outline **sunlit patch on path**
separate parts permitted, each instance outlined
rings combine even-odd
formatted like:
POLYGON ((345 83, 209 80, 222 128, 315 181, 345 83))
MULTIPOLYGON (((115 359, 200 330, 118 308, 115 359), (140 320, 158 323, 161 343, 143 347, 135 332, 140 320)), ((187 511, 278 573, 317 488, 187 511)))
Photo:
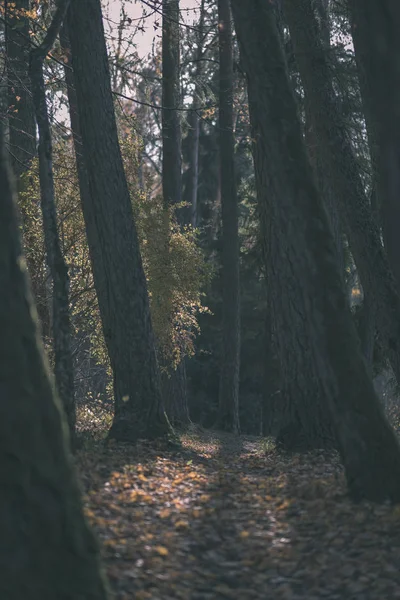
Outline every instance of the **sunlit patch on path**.
POLYGON ((140 599, 168 600, 173 599, 202 600, 218 598, 252 599, 257 598, 320 600, 325 599, 400 599, 400 510, 388 506, 354 505, 347 500, 344 480, 338 458, 319 455, 282 457, 273 452, 266 453, 260 439, 208 432, 182 437, 182 449, 170 452, 144 443, 137 448, 117 446, 80 454, 78 464, 86 492, 86 513, 98 533, 107 572, 117 600, 140 599))

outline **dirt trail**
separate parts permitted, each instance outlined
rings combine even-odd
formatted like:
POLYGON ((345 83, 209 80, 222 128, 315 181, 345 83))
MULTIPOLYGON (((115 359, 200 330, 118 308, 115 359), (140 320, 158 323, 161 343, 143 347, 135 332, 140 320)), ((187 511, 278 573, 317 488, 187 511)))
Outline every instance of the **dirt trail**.
POLYGON ((203 432, 182 436, 182 449, 171 451, 146 443, 137 447, 113 446, 79 454, 79 467, 87 494, 87 513, 99 535, 105 564, 117 600, 140 599, 162 600, 255 599, 353 600, 359 599, 400 600, 400 508, 352 505, 346 497, 344 477, 337 459, 318 455, 283 458, 273 452, 267 454, 259 439, 212 432, 203 432))

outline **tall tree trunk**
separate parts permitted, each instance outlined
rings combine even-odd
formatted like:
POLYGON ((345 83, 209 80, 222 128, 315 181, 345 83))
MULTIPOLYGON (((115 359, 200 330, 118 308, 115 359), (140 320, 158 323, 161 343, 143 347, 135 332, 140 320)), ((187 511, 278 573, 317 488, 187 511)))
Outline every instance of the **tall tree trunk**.
MULTIPOLYGON (((339 213, 339 205, 334 190, 327 172, 329 173, 324 160, 324 152, 318 132, 318 125, 315 121, 315 116, 307 93, 305 100, 305 136, 309 157, 313 170, 318 191, 323 199, 327 210, 339 257, 340 265, 343 276, 345 271, 343 244, 343 229, 339 213)), ((374 306, 369 300, 368 295, 364 290, 364 305, 359 325, 359 331, 362 350, 368 366, 372 371, 373 361, 373 351, 375 336, 375 323, 374 306)), ((313 5, 317 19, 319 23, 320 39, 327 56, 331 55, 332 49, 330 43, 331 34, 329 12, 329 0, 316 0, 313 5)))
POLYGON ((46 257, 53 285, 52 294, 52 332, 54 348, 55 366, 55 372, 57 387, 66 414, 73 447, 75 443, 76 410, 74 392, 73 361, 71 347, 71 328, 69 308, 69 280, 68 269, 63 256, 58 232, 52 164, 52 141, 46 99, 43 71, 43 61, 53 46, 70 1, 59 1, 54 17, 43 41, 39 46, 31 51, 30 60, 30 78, 36 117, 39 133, 39 172, 41 199, 46 257))
MULTIPOLYGON (((312 108, 306 96, 305 103, 305 136, 309 159, 314 173, 316 185, 319 192, 324 201, 327 210, 339 257, 340 263, 344 273, 344 265, 342 231, 337 203, 330 183, 326 176, 326 170, 322 156, 321 148, 313 113, 312 108)), ((330 42, 331 34, 329 12, 329 0, 316 0, 314 3, 316 13, 319 18, 321 41, 326 52, 331 52, 330 42)))
POLYGON ((316 130, 331 187, 339 204, 339 211, 342 216, 351 251, 358 269, 362 286, 376 317, 376 325, 389 356, 396 378, 400 382, 400 301, 397 288, 381 243, 379 229, 372 216, 371 208, 359 172, 357 163, 335 95, 327 55, 321 41, 319 26, 310 0, 285 0, 286 15, 306 96, 313 114, 316 130))
POLYGON ((219 391, 219 405, 216 426, 221 429, 240 433, 239 414, 240 341, 240 297, 239 264, 238 207, 234 159, 235 147, 233 127, 233 50, 231 16, 229 0, 218 0, 219 57, 219 131, 222 220, 222 277, 223 291, 222 296, 223 304, 221 369, 219 391))
POLYGON ((9 143, 11 162, 17 181, 17 185, 20 186, 19 178, 29 167, 32 159, 36 152, 36 130, 34 109, 28 70, 29 64, 29 53, 31 48, 29 20, 27 13, 30 9, 31 0, 17 0, 7 3, 6 22, 6 46, 8 86, 9 121, 9 143))
POLYGON ((184 199, 189 205, 190 222, 194 228, 197 227, 198 213, 197 200, 198 196, 199 174, 199 151, 200 129, 200 112, 197 110, 201 96, 200 92, 202 84, 203 62, 204 30, 205 4, 205 0, 201 0, 199 21, 197 25, 197 45, 195 57, 196 65, 192 110, 190 114, 190 128, 188 134, 190 143, 189 156, 188 179, 184 192, 184 199))
POLYGON ((114 377, 115 414, 110 436, 118 440, 134 441, 139 437, 154 437, 168 432, 168 425, 163 409, 160 380, 146 283, 133 216, 132 207, 119 146, 102 18, 100 0, 72 0, 68 14, 68 23, 72 55, 72 63, 78 104, 80 132, 82 137, 84 161, 89 187, 89 194, 83 193, 81 199, 104 335, 114 377))
POLYGON ((163 152, 162 164, 163 182, 163 198, 166 209, 182 202, 181 166, 181 123, 179 111, 180 101, 180 84, 179 79, 180 65, 179 0, 163 0, 162 41, 162 130, 163 152))
POLYGON ((377 194, 381 211, 384 243, 392 271, 400 289, 400 242, 398 233, 400 225, 400 36, 400 4, 395 0, 382 0, 378 3, 374 0, 349 0, 352 29, 352 34, 359 73, 360 86, 366 120, 372 143, 371 156, 375 159, 377 194))
POLYGON ((83 516, 81 500, 67 446, 66 435, 67 431, 49 373, 38 331, 36 315, 27 280, 27 274, 21 251, 15 205, 4 153, 0 162, 0 427, 1 478, 0 523, 1 534, 0 549, 0 597, 9 600, 52 598, 105 600, 107 596, 106 588, 100 569, 98 548, 83 516))
MULTIPOLYGON (((232 0, 231 4, 244 68, 247 76, 250 114, 253 136, 257 191, 264 237, 270 230, 265 231, 265 225, 271 218, 279 233, 272 242, 276 251, 284 255, 288 263, 288 269, 275 275, 284 294, 288 294, 291 286, 296 289, 296 309, 307 324, 305 331, 308 337, 302 342, 310 344, 307 352, 323 393, 321 401, 334 420, 350 493, 354 499, 387 500, 400 501, 400 449, 396 436, 386 421, 358 346, 357 336, 340 275, 335 247, 326 212, 316 190, 307 158, 295 101, 276 24, 273 3, 263 0, 244 3, 240 0, 232 0)), ((288 343, 287 351, 291 350, 290 343, 297 334, 296 324, 291 319, 293 314, 287 314, 286 329, 278 331, 288 343)), ((289 302, 282 302, 281 311, 285 311, 289 302)))
MULTIPOLYGON (((31 162, 36 154, 36 133, 35 112, 33 102, 29 72, 29 59, 31 46, 29 33, 30 27, 27 13, 30 9, 30 0, 16 0, 16 2, 8 2, 6 8, 4 30, 6 45, 5 59, 7 66, 7 108, 9 129, 8 142, 11 164, 15 175, 18 194, 24 191, 26 184, 26 179, 22 176, 30 168, 31 162)), ((36 265, 28 255, 27 260, 28 268, 32 278, 31 284, 35 298, 43 300, 46 296, 46 286, 42 278, 34 277, 36 265)), ((37 303, 37 308, 42 329, 45 335, 50 332, 50 315, 44 301, 37 303)), ((24 233, 24 244, 29 248, 31 241, 32 225, 24 210, 21 214, 24 233)))
MULTIPOLYGON (((162 163, 162 177, 163 197, 165 210, 169 212, 171 207, 182 203, 181 121, 179 112, 180 100, 180 63, 179 0, 163 0, 162 23, 162 139, 163 146, 162 163)), ((187 398, 186 372, 184 362, 180 361, 176 368, 171 369, 167 365, 168 373, 162 377, 164 399, 168 417, 174 423, 184 428, 190 423, 187 398)), ((169 242, 170 236, 168 219, 168 227, 165 233, 166 246, 165 251, 166 271, 169 272, 169 242)), ((185 211, 179 206, 175 214, 182 226, 184 223, 185 211)))

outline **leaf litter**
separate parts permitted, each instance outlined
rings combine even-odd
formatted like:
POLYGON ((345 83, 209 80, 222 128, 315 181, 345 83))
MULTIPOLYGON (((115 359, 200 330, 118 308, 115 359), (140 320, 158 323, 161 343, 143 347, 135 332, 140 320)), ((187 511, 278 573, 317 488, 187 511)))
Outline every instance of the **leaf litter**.
POLYGON ((400 508, 388 505, 378 506, 368 503, 353 504, 347 497, 345 480, 338 457, 320 452, 286 457, 273 451, 266 451, 260 439, 215 432, 203 432, 182 436, 182 447, 174 450, 143 442, 136 447, 121 445, 101 446, 80 452, 77 459, 85 494, 86 513, 99 538, 103 560, 115 600, 209 600, 213 599, 336 600, 400 600, 400 508))

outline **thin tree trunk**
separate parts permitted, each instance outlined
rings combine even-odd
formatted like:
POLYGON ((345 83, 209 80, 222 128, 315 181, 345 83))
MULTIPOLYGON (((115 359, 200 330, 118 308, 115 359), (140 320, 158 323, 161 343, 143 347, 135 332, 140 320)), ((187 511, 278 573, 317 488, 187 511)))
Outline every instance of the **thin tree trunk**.
POLYGON ((29 62, 29 54, 31 47, 29 31, 29 19, 26 14, 30 9, 31 0, 18 0, 7 3, 6 22, 5 28, 8 84, 9 136, 9 147, 12 167, 17 179, 17 185, 20 185, 20 176, 28 169, 36 151, 36 138, 35 115, 28 70, 29 62))
MULTIPOLYGON (((162 43, 162 139, 163 146, 162 161, 162 180, 164 207, 168 214, 173 205, 179 205, 182 200, 181 121, 179 112, 180 100, 180 63, 179 0, 163 0, 162 43)), ((172 369, 167 365, 168 373, 162 379, 162 387, 167 414, 171 422, 186 428, 190 422, 187 400, 186 374, 184 362, 182 361, 177 367, 172 369)), ((169 244, 170 239, 169 224, 169 219, 166 219, 167 229, 165 233, 165 249, 166 273, 169 269, 170 253, 169 244)), ((176 216, 183 226, 185 211, 181 207, 176 209, 176 216)))
POLYGON ((182 202, 181 166, 181 128, 180 115, 177 109, 180 105, 180 94, 179 73, 180 69, 179 0, 163 0, 162 43, 162 130, 163 152, 162 164, 163 182, 163 198, 166 209, 182 202))
POLYGON ((400 382, 400 299, 381 241, 378 227, 372 216, 370 204, 364 190, 357 163, 335 95, 328 60, 320 38, 319 26, 310 0, 285 0, 286 15, 305 92, 312 112, 329 181, 339 205, 339 211, 342 217, 351 250, 360 275, 361 284, 376 316, 376 325, 389 356, 396 378, 400 382))
POLYGON ((239 415, 240 340, 240 297, 239 264, 238 207, 234 159, 235 147, 233 128, 233 50, 231 17, 229 0, 218 0, 219 57, 219 132, 222 221, 222 275, 223 293, 222 345, 219 393, 219 405, 216 426, 221 429, 240 433, 239 415))
POLYGON ((378 201, 381 209, 384 243, 392 271, 400 289, 400 241, 398 233, 400 225, 400 38, 400 6, 397 0, 349 0, 352 29, 352 34, 359 73, 360 86, 367 125, 371 140, 371 153, 375 170, 378 201))
POLYGON ((30 62, 30 76, 36 117, 39 133, 39 172, 44 234, 47 261, 53 285, 52 294, 52 332, 54 348, 55 366, 55 374, 58 391, 66 413, 73 447, 75 444, 75 433, 76 415, 74 391, 73 362, 71 348, 71 327, 69 309, 69 281, 68 270, 62 252, 58 232, 52 164, 52 144, 50 124, 47 109, 43 70, 43 63, 46 56, 51 49, 57 36, 68 6, 69 1, 60 1, 51 24, 42 43, 36 48, 31 51, 30 62))
POLYGON ((104 335, 114 377, 115 415, 109 436, 118 440, 134 441, 139 437, 156 437, 169 431, 163 408, 160 379, 146 283, 129 193, 119 146, 102 18, 100 0, 71 0, 68 16, 68 25, 72 54, 72 62, 79 114, 79 124, 89 191, 82 189, 81 199, 104 335))
MULTIPOLYGON (((265 244, 265 225, 271 218, 280 235, 273 240, 277 252, 284 253, 298 292, 296 308, 307 325, 305 342, 310 344, 308 354, 323 393, 321 401, 334 420, 350 493, 354 499, 367 499, 375 501, 400 500, 400 449, 396 436, 386 421, 358 346, 356 331, 344 291, 342 279, 340 275, 335 247, 326 212, 314 186, 303 140, 299 118, 276 23, 273 4, 265 0, 254 0, 250 3, 232 0, 231 4, 244 68, 247 76, 250 114, 253 136, 257 191, 265 244)), ((287 331, 278 331, 289 341, 297 333, 292 320, 286 322, 287 331)), ((282 274, 276 273, 280 284, 295 285, 282 274)), ((286 302, 280 309, 285 310, 286 302)))
POLYGON ((198 213, 197 201, 199 181, 199 150, 200 128, 200 113, 197 109, 201 96, 200 92, 202 83, 203 63, 204 27, 205 0, 201 0, 199 21, 197 25, 197 46, 195 58, 196 62, 196 71, 194 84, 195 86, 193 96, 192 111, 190 114, 190 128, 188 134, 190 143, 189 158, 189 175, 187 184, 185 189, 184 198, 189 205, 190 222, 194 228, 197 227, 198 213))
POLYGON ((81 498, 67 447, 66 428, 45 360, 37 325, 37 318, 27 280, 27 274, 21 251, 15 205, 4 153, 0 162, 0 416, 0 440, 2 492, 0 498, 0 572, 0 597, 9 600, 65 599, 90 598, 94 600, 106 600, 107 595, 105 583, 100 569, 98 547, 83 516, 81 498))

